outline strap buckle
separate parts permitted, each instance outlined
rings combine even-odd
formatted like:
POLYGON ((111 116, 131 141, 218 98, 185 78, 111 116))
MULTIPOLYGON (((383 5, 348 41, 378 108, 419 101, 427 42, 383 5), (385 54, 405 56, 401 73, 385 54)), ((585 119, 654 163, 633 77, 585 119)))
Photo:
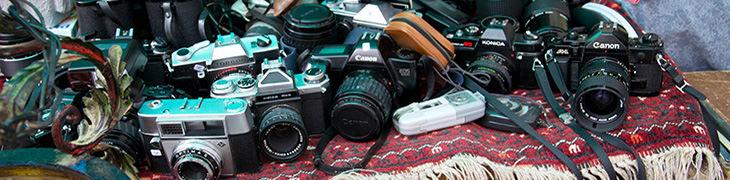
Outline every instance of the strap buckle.
POLYGON ((681 82, 675 82, 675 86, 680 92, 685 93, 684 88, 688 87, 690 85, 687 81, 683 79, 681 82))
POLYGON ((565 113, 561 113, 559 116, 558 114, 558 118, 562 120, 564 124, 570 124, 574 122, 574 118, 573 117, 570 113, 566 112, 565 113))
POLYGON ((548 49, 545 54, 544 57, 547 63, 551 63, 557 61, 557 60, 554 55, 553 49, 548 49))
POLYGON ((667 71, 668 68, 672 66, 671 65, 668 60, 665 59, 661 53, 657 53, 655 57, 657 57, 656 58, 657 63, 663 71, 667 71))
POLYGON ((537 68, 542 68, 540 69, 544 68, 543 64, 542 63, 538 58, 534 58, 532 69, 534 72, 536 69, 537 68))

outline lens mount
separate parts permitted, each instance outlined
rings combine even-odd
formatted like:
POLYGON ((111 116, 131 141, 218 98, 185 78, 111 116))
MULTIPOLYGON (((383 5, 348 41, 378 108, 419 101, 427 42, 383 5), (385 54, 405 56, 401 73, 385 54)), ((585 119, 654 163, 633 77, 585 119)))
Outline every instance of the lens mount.
POLYGON ((308 143, 308 136, 301 115, 291 107, 283 105, 272 107, 265 111, 261 120, 259 131, 259 141, 266 155, 273 160, 280 162, 291 162, 300 156, 305 150, 308 143))

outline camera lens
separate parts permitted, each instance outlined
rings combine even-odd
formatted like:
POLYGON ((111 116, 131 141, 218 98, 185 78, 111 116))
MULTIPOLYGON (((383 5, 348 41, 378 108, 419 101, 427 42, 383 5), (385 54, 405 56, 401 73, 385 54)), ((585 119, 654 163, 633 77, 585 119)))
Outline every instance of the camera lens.
POLYGON ((580 80, 576 94, 576 100, 573 102, 572 109, 578 122, 583 126, 590 130, 602 132, 608 131, 618 127, 625 117, 628 111, 627 105, 629 94, 628 90, 629 71, 620 61, 610 58, 603 57, 589 60, 580 71, 580 80))
POLYGON ((287 162, 292 161, 299 157, 305 149, 307 144, 307 135, 301 115, 296 111, 289 107, 285 106, 276 106, 264 113, 259 130, 259 135, 260 141, 266 155, 276 161, 287 162))
POLYGON ((485 81, 489 81, 487 89, 493 92, 505 94, 511 92, 512 84, 512 77, 509 72, 514 72, 515 67, 514 62, 509 59, 503 55, 495 52, 486 52, 486 54, 481 56, 476 60, 472 62, 468 65, 468 70, 476 76, 485 81))
POLYGON ((562 37, 568 31, 568 23, 570 16, 568 5, 564 0, 535 0, 527 6, 524 17, 527 19, 524 20, 526 29, 537 35, 545 37, 562 37))
POLYGON ((282 38, 282 43, 295 48, 300 52, 306 49, 310 49, 318 45, 325 44, 333 44, 337 42, 337 25, 335 15, 325 6, 317 4, 303 4, 292 8, 285 16, 284 36, 282 38))
POLYGON ((43 58, 42 53, 43 44, 40 41, 34 40, 28 31, 6 14, 2 13, 0 16, 0 72, 6 76, 12 76, 17 72, 21 70, 35 61, 43 58))
POLYGON ((139 162, 143 157, 143 150, 141 138, 138 132, 140 130, 132 124, 137 119, 129 119, 125 122, 120 121, 107 135, 101 142, 117 148, 123 152, 129 155, 133 158, 139 162))
POLYGON ((180 179, 213 179, 219 176, 222 161, 220 152, 216 149, 214 145, 208 142, 199 140, 188 140, 183 142, 175 148, 172 160, 174 174, 180 179))
POLYGON ((357 141, 366 141, 377 137, 386 124, 391 111, 392 101, 391 93, 381 80, 383 78, 380 73, 370 70, 357 70, 347 75, 343 83, 339 88, 335 97, 335 101, 332 112, 332 126, 344 137, 350 140, 357 141))

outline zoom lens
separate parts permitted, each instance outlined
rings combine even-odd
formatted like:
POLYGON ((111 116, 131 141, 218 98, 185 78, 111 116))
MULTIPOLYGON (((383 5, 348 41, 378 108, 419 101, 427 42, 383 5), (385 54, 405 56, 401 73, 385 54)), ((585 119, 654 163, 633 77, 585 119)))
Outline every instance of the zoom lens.
POLYGON ((273 160, 281 162, 289 162, 294 160, 302 154, 306 148, 308 142, 307 138, 308 136, 301 116, 298 112, 291 108, 286 106, 276 106, 263 113, 263 116, 259 130, 259 141, 266 155, 273 160))
POLYGON ((567 3, 563 0, 535 0, 526 7, 524 19, 526 29, 537 35, 545 37, 560 37, 564 36, 568 29, 568 24, 570 17, 570 12, 567 3))
POLYGON ((221 163, 222 161, 220 152, 214 147, 216 146, 205 141, 197 140, 188 140, 181 143, 175 149, 172 160, 174 174, 179 179, 213 179, 218 177, 220 173, 221 163))
POLYGON ((143 150, 141 138, 139 132, 138 134, 139 129, 132 124, 137 119, 129 119, 125 122, 120 121, 105 137, 102 141, 102 143, 107 144, 113 147, 117 148, 123 152, 129 155, 133 158, 138 161, 143 158, 143 150))
POLYGON ((335 97, 335 101, 332 112, 332 126, 344 137, 350 140, 357 141, 366 141, 377 137, 384 127, 389 117, 391 111, 392 101, 391 93, 385 85, 380 80, 384 78, 380 73, 370 70, 358 70, 348 74, 342 84, 339 88, 335 97))
POLYGON ((593 131, 604 132, 614 129, 619 126, 626 116, 628 112, 627 106, 629 94, 628 84, 629 80, 629 71, 620 61, 610 58, 602 57, 588 61, 583 67, 580 72, 580 80, 576 94, 576 98, 572 105, 572 110, 578 122, 586 128, 593 131))
POLYGON ((39 41, 35 40, 26 29, 16 22, 9 16, 4 13, 0 13, 0 72, 5 76, 12 76, 35 61, 43 58, 42 54, 43 44, 39 41))
POLYGON ((283 44, 296 48, 300 52, 306 49, 310 49, 318 45, 325 44, 333 44, 337 42, 337 25, 335 15, 325 6, 317 4, 303 4, 292 8, 284 17, 285 21, 284 34, 282 41, 283 44))
POLYGON ((487 89, 491 92, 495 92, 505 94, 511 92, 512 84, 512 77, 510 72, 514 72, 515 67, 514 62, 508 59, 508 58, 501 54, 493 52, 487 52, 476 60, 472 62, 468 65, 468 71, 472 73, 481 79, 489 82, 487 89))

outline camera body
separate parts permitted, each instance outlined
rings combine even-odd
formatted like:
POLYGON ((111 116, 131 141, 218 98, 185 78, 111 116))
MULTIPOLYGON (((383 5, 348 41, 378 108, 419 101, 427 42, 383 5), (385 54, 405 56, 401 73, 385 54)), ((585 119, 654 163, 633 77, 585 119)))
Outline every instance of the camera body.
POLYGON ((468 71, 472 72, 478 77, 486 80, 490 80, 486 88, 499 93, 507 93, 511 92, 513 87, 522 88, 532 85, 522 81, 517 81, 523 76, 532 76, 531 71, 523 71, 525 66, 531 66, 531 63, 526 63, 519 60, 514 48, 523 42, 514 41, 521 38, 525 35, 516 32, 520 25, 515 19, 507 17, 493 17, 484 19, 478 23, 472 23, 444 30, 443 34, 450 40, 455 47, 457 53, 461 55, 457 62, 465 65, 468 71))
POLYGON ((262 72, 257 77, 256 84, 257 92, 254 99, 254 108, 256 112, 256 123, 259 128, 259 143, 262 147, 262 151, 273 160, 286 162, 294 160, 302 154, 307 146, 307 139, 309 135, 324 133, 329 119, 326 113, 329 106, 331 96, 330 89, 330 81, 323 68, 314 67, 307 69, 302 73, 292 75, 285 67, 281 59, 264 61, 262 65, 262 72))
POLYGON ((581 71, 590 60, 603 57, 608 57, 617 60, 627 68, 630 80, 627 84, 631 94, 642 95, 655 95, 659 93, 663 76, 662 71, 655 59, 655 55, 661 52, 663 47, 662 42, 658 35, 649 33, 644 35, 639 38, 629 38, 627 34, 623 28, 617 24, 613 23, 601 22, 591 34, 579 34, 573 31, 567 34, 565 38, 549 44, 555 58, 560 66, 569 87, 573 90, 577 90, 581 79, 581 71))
POLYGON ((391 40, 377 32, 364 32, 356 44, 348 45, 327 45, 314 48, 309 61, 326 61, 334 81, 340 86, 332 102, 331 121, 334 128, 345 138, 356 141, 366 141, 376 137, 382 130, 390 117, 394 102, 394 98, 406 91, 415 91, 418 79, 417 74, 420 57, 417 53, 403 49, 399 49, 392 44, 387 43, 391 40))
POLYGON ((231 33, 227 35, 218 35, 216 42, 202 41, 190 47, 181 48, 173 52, 168 66, 168 70, 171 74, 171 79, 182 87, 188 87, 188 92, 192 93, 205 94, 209 93, 210 84, 216 80, 232 73, 241 73, 256 74, 256 61, 260 62, 266 59, 275 59, 279 57, 279 47, 277 39, 275 35, 267 35, 246 37, 240 38, 231 33))
POLYGON ((172 172, 177 178, 185 179, 193 177, 211 179, 220 176, 231 176, 237 173, 258 171, 259 165, 255 141, 255 131, 252 127, 253 116, 246 101, 242 99, 212 99, 208 98, 186 99, 167 99, 146 101, 139 110, 140 132, 142 136, 144 149, 146 150, 153 171, 168 173, 172 172))

